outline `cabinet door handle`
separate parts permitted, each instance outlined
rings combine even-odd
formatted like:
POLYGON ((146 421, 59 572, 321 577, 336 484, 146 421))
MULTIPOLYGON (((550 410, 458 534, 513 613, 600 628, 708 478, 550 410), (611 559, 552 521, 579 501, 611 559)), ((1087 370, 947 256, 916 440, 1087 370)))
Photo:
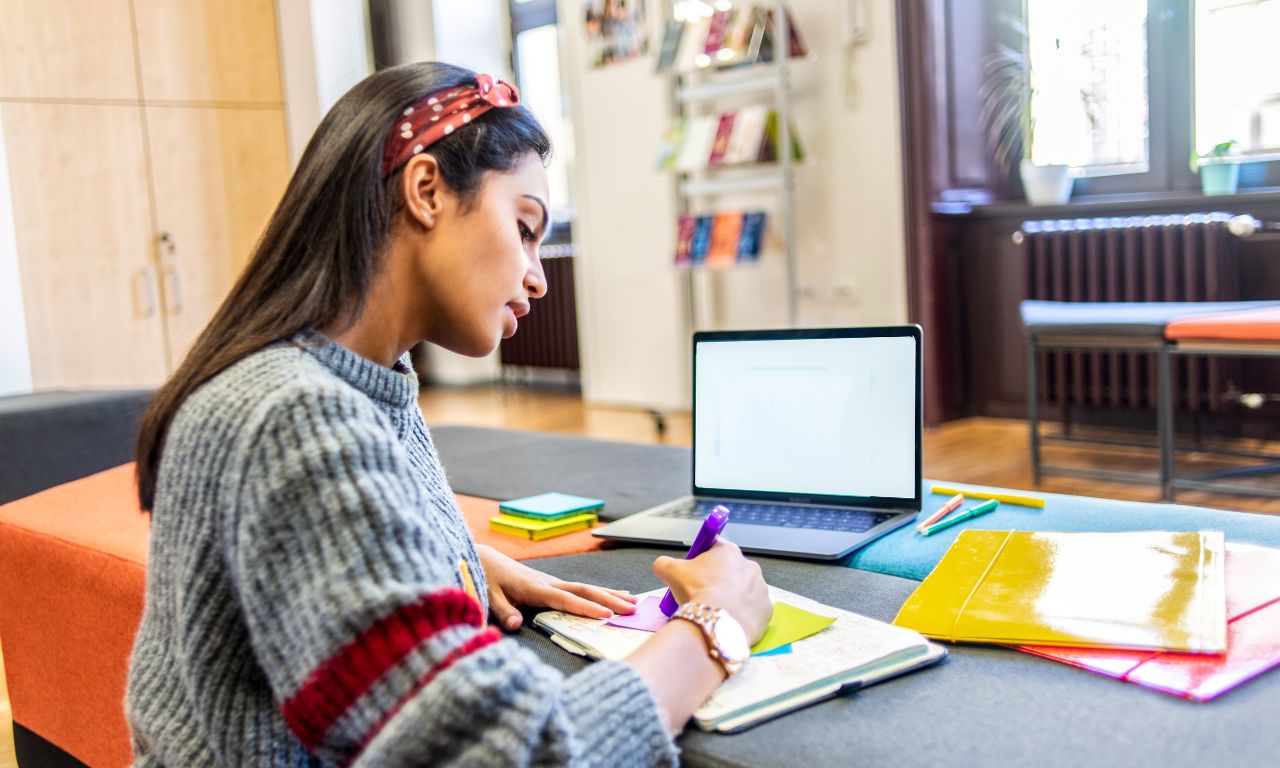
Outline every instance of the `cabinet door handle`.
POLYGON ((165 295, 168 306, 166 311, 170 314, 180 314, 183 309, 181 278, 175 261, 176 243, 171 233, 166 231, 161 233, 160 240, 164 247, 165 254, 162 258, 162 266, 165 283, 165 295))
POLYGON ((180 273, 176 265, 169 263, 164 266, 165 284, 165 290, 168 301, 168 306, 167 310, 169 314, 180 314, 183 310, 183 300, 180 273))
POLYGON ((133 284, 135 304, 144 318, 153 316, 156 311, 156 293, 152 270, 150 266, 146 266, 136 272, 133 279, 133 284))

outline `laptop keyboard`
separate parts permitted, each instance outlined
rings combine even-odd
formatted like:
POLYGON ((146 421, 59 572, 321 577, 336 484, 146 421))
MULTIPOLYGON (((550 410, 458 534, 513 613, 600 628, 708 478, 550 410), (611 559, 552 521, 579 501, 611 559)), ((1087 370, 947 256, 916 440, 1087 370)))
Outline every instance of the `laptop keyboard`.
MULTIPOLYGON (((724 504, 731 510, 730 523, 767 525, 779 527, 830 530, 856 533, 865 531, 893 517, 893 513, 880 513, 858 510, 845 510, 826 507, 812 507, 755 503, 724 504)), ((693 520, 703 520, 714 508, 718 502, 697 502, 691 505, 676 507, 652 514, 657 517, 693 520)))

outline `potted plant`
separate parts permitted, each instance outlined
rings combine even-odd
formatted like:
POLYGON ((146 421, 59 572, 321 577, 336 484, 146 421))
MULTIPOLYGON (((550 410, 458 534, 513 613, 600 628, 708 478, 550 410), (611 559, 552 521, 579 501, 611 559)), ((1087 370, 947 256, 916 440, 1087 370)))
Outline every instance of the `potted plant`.
POLYGON ((1238 143, 1234 140, 1228 140, 1215 145, 1207 155, 1198 158, 1193 152, 1191 162, 1191 171, 1200 173, 1202 184, 1202 190, 1205 195, 1229 195, 1237 193, 1240 164, 1236 149, 1238 143))
POLYGON ((986 57, 984 63, 986 78, 979 92, 983 105, 980 117, 999 168, 1007 175, 1013 158, 1019 159, 1019 172, 1027 200, 1033 205, 1065 204, 1070 198, 1073 182, 1070 166, 1063 164, 1035 164, 1030 157, 1036 123, 1031 109, 1033 92, 1030 58, 1026 51, 1027 30, 1022 21, 1003 13, 1000 20, 1016 33, 1022 43, 1019 49, 1000 42, 996 52, 986 57))

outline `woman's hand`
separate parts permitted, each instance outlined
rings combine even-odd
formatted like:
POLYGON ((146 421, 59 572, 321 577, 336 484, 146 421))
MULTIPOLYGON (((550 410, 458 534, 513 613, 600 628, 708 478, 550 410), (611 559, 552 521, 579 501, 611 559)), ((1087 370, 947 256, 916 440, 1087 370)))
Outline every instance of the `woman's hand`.
POLYGON ((488 583, 490 608, 499 626, 512 632, 521 626, 522 616, 517 607, 521 605, 550 608, 590 618, 608 618, 615 614, 629 614, 634 613, 636 598, 629 593, 575 582, 566 582, 517 562, 488 545, 477 545, 477 549, 488 583))
POLYGON ((678 603, 693 601, 724 609, 741 624, 749 642, 753 644, 762 636, 771 617, 772 609, 767 587, 758 564, 745 558, 739 547, 721 538, 710 550, 691 560, 681 560, 666 556, 657 558, 652 566, 654 574, 668 584, 678 603))

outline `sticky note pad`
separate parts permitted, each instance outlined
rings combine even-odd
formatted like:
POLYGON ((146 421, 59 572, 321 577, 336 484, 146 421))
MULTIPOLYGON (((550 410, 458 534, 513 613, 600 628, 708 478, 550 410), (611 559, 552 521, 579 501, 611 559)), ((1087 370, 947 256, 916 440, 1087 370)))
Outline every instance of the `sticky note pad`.
POLYGON ((656 596, 648 596, 637 602, 635 613, 628 615, 616 615, 607 621, 609 625, 640 630, 650 632, 655 632, 667 623, 670 619, 662 613, 660 609, 661 598, 656 596))
POLYGON ((599 512, 604 506, 604 500, 590 498, 555 492, 550 492, 499 503, 500 512, 520 517, 542 520, 560 519, 588 512, 599 512))
POLYGON ((596 524, 597 516, 593 513, 587 513, 549 520, 540 520, 499 514, 490 519, 489 526, 491 530, 532 540, 541 540, 558 536, 576 531, 590 528, 596 524))
POLYGON ((803 639, 819 632, 835 622, 833 618, 810 612, 782 602, 776 602, 773 606, 773 614, 762 638, 751 649, 753 655, 763 654, 783 646, 803 639))
POLYGON ((790 654, 792 651, 792 645, 790 643, 768 650, 757 653, 752 653, 752 656, 770 656, 790 654))

